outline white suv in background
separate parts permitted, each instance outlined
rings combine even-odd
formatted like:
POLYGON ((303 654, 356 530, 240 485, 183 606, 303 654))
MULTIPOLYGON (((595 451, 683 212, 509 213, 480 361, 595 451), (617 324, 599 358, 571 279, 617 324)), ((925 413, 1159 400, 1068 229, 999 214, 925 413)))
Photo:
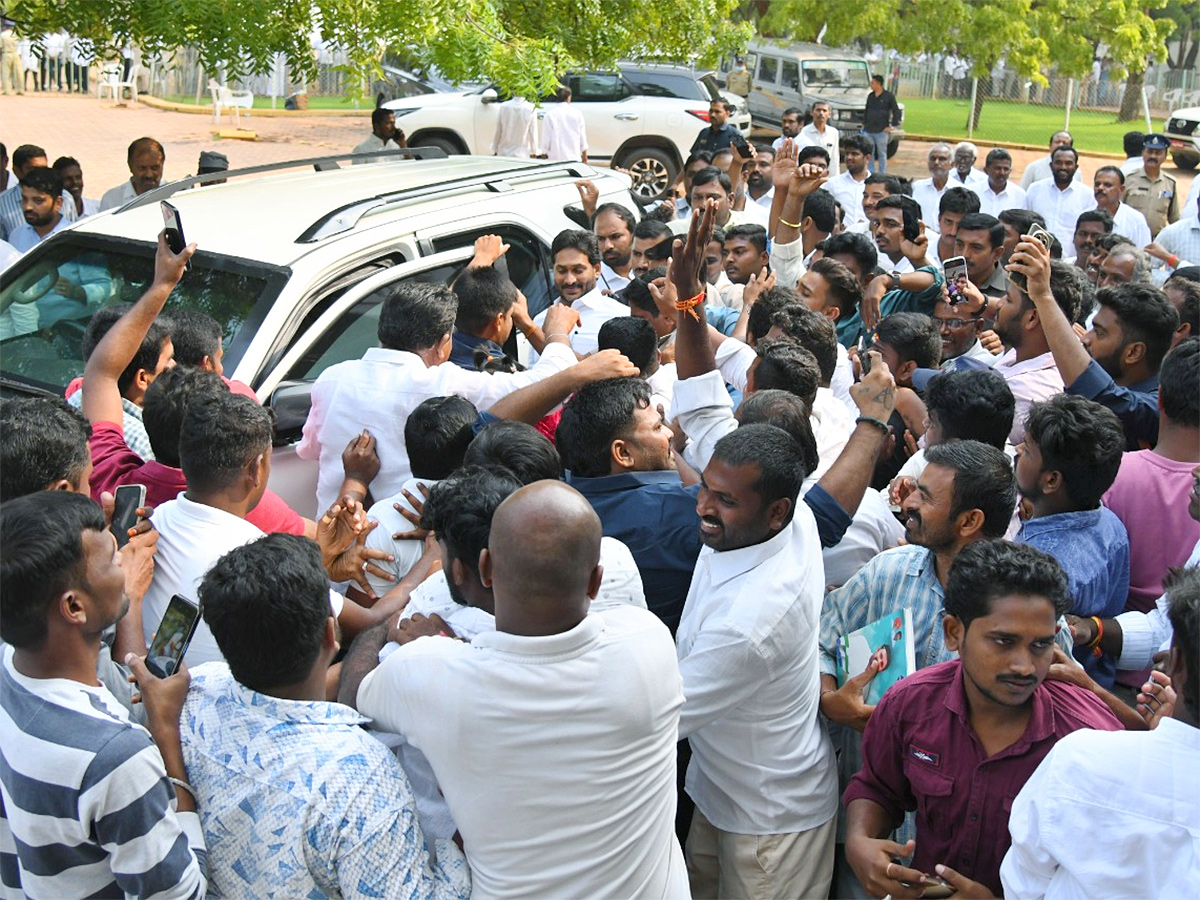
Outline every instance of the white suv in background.
POLYGON ((562 229, 579 227, 584 218, 574 180, 588 177, 598 186, 601 202, 618 202, 636 212, 626 175, 580 164, 455 156, 428 149, 410 151, 420 159, 396 158, 369 165, 337 166, 346 156, 304 160, 229 172, 230 183, 187 189, 201 180, 195 177, 164 185, 118 208, 84 219, 40 244, 0 275, 0 317, 8 319, 13 303, 27 305, 11 322, 30 322, 32 312, 64 304, 54 289, 60 277, 85 288, 89 300, 50 326, 0 339, 0 388, 4 393, 62 396, 70 381, 83 373, 81 338, 90 318, 99 307, 135 301, 151 283, 157 235, 163 223, 158 201, 167 199, 178 208, 184 233, 199 248, 165 310, 189 306, 211 314, 225 328, 224 374, 253 386, 260 401, 274 410, 278 427, 270 485, 304 516, 316 515, 316 464, 293 453, 308 412, 311 384, 329 365, 359 357, 376 343, 381 304, 396 284, 406 281, 449 283, 472 257, 474 241, 483 234, 499 234, 511 248, 499 264, 526 296, 532 315, 547 307, 554 297, 550 243, 562 229))
MULTIPOLYGON (((748 138, 752 121, 745 99, 721 89, 713 74, 681 66, 622 63, 615 72, 570 73, 566 80, 572 91, 572 101, 585 117, 589 162, 605 163, 628 170, 633 176, 632 191, 645 201, 665 196, 678 175, 697 135, 707 124, 711 100, 726 99, 736 108, 728 121, 748 138)), ((473 91, 431 94, 403 98, 382 104, 396 113, 396 126, 405 132, 410 147, 437 147, 448 153, 489 154, 495 132, 497 92, 490 87, 473 91)))
POLYGON ((1195 169, 1200 163, 1200 107, 1193 107, 1173 111, 1167 121, 1166 135, 1170 142, 1172 159, 1179 168, 1187 170, 1195 169))

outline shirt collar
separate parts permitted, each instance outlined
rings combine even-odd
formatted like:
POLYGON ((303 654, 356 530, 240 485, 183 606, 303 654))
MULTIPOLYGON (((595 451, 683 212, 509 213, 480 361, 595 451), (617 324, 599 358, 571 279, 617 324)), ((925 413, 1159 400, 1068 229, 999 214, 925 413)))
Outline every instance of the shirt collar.
POLYGON ((1158 390, 1159 386, 1159 379, 1157 375, 1153 375, 1141 382, 1128 386, 1128 390, 1135 393, 1152 393, 1158 390))
POLYGON ((747 573, 782 551, 793 538, 793 534, 800 526, 794 517, 789 525, 767 540, 757 544, 733 550, 721 551, 714 551, 706 547, 703 556, 709 569, 713 586, 721 584, 747 573))
POLYGON ((236 705, 246 708, 248 715, 277 719, 282 721, 321 725, 337 725, 358 726, 372 721, 350 707, 336 702, 283 699, 254 691, 242 685, 230 675, 225 690, 236 705))
MULTIPOLYGON (((1031 696, 1032 712, 1024 733, 1011 745, 988 759, 1025 755, 1031 746, 1054 736, 1054 711, 1048 688, 1043 684, 1038 685, 1031 696)), ((965 687, 964 667, 960 658, 952 661, 956 668, 954 680, 945 697, 945 707, 959 718, 965 728, 973 732, 970 722, 965 687)))
POLYGON ((1066 511, 1050 515, 1031 518, 1022 523, 1021 531, 1025 535, 1036 533, 1053 528, 1087 528, 1094 527, 1099 521, 1102 515, 1101 506, 1090 510, 1066 511))
POLYGON ((629 315, 629 308, 618 301, 603 294, 598 287, 579 298, 571 304, 572 308, 578 311, 586 309, 619 315, 629 315))
POLYGON ((411 365, 418 363, 424 366, 424 362, 418 355, 408 351, 378 347, 372 347, 367 349, 362 358, 364 361, 368 360, 403 365, 411 365))
POLYGON ((648 485, 662 484, 683 487, 677 471, 671 470, 660 470, 658 471, 639 471, 619 473, 613 475, 593 477, 579 477, 568 474, 568 482, 584 495, 616 493, 648 485))
POLYGON ((1021 362, 1016 361, 1016 349, 1009 349, 997 363, 996 368, 1005 368, 1015 375, 1033 371, 1056 368, 1052 353, 1048 351, 1037 356, 1021 362))
POLYGON ((480 348, 486 351, 489 358, 503 358, 505 354, 504 349, 498 344, 491 340, 455 330, 452 336, 452 345, 451 362, 472 370, 476 368, 474 359, 475 349, 480 348))
POLYGON ((481 633, 473 639, 472 646, 489 648, 527 658, 543 657, 547 663, 555 658, 576 655, 596 640, 602 632, 604 625, 602 617, 588 615, 574 628, 558 634, 539 636, 526 636, 497 631, 481 633))

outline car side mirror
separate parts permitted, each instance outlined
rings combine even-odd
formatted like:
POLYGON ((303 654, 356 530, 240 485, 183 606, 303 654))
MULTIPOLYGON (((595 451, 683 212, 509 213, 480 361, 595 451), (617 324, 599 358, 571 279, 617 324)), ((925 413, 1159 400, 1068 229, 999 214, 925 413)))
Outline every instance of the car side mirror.
POLYGON ((499 98, 496 90, 492 88, 488 88, 481 93, 481 103, 486 104, 497 103, 499 98))
POLYGON ((275 446, 287 444, 299 438, 311 408, 311 398, 312 382, 285 381, 272 393, 268 404, 275 414, 275 446))

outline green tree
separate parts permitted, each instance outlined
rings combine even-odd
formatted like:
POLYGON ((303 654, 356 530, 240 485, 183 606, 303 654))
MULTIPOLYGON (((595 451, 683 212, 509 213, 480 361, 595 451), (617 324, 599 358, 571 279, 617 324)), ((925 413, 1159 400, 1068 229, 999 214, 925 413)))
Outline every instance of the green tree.
POLYGON ((23 35, 36 36, 61 28, 92 41, 110 55, 127 40, 150 52, 194 46, 205 69, 213 73, 223 66, 230 75, 268 72, 277 53, 284 53, 298 80, 311 80, 317 73, 310 37, 314 34, 345 53, 352 85, 365 85, 378 70, 383 51, 394 46, 425 65, 434 65, 452 80, 491 80, 503 91, 534 98, 550 93, 562 72, 579 67, 609 68, 620 58, 676 60, 707 64, 745 44, 751 34, 749 26, 731 21, 736 0, 692 0, 674 3, 635 0, 283 0, 7 0, 5 12, 23 35))
MULTIPOLYGON (((799 40, 814 40, 823 26, 827 26, 824 43, 835 46, 858 40, 880 43, 906 54, 953 53, 971 62, 971 75, 983 78, 1003 56, 1008 66, 1039 83, 1047 83, 1042 68, 1052 65, 1061 76, 1082 77, 1090 70, 1097 44, 1106 44, 1109 58, 1120 68, 1140 76, 1150 59, 1165 56, 1165 41, 1176 25, 1170 18, 1153 19, 1149 13, 1163 8, 1169 0, 1093 0, 1089 3, 1068 0, 873 0, 868 4, 831 3, 826 0, 778 0, 769 5, 761 20, 762 31, 799 40)), ((971 113, 976 127, 984 98, 981 92, 971 113)))

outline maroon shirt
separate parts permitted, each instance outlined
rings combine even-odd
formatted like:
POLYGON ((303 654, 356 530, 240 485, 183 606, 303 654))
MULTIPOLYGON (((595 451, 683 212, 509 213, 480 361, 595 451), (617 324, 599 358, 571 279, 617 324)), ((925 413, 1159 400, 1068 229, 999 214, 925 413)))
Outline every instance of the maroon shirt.
POLYGON ((905 811, 916 809, 916 850, 910 867, 932 874, 936 864, 945 864, 1002 896, 999 866, 1011 843, 1008 826, 1013 800, 1058 739, 1079 729, 1122 730, 1121 724, 1093 694, 1072 685, 1047 681, 1034 690, 1032 716, 1022 738, 989 759, 970 724, 961 661, 955 660, 921 669, 893 686, 882 698, 865 728, 862 746, 863 766, 847 787, 843 799, 846 806, 856 799, 870 799, 886 809, 896 827, 902 822, 905 811))

